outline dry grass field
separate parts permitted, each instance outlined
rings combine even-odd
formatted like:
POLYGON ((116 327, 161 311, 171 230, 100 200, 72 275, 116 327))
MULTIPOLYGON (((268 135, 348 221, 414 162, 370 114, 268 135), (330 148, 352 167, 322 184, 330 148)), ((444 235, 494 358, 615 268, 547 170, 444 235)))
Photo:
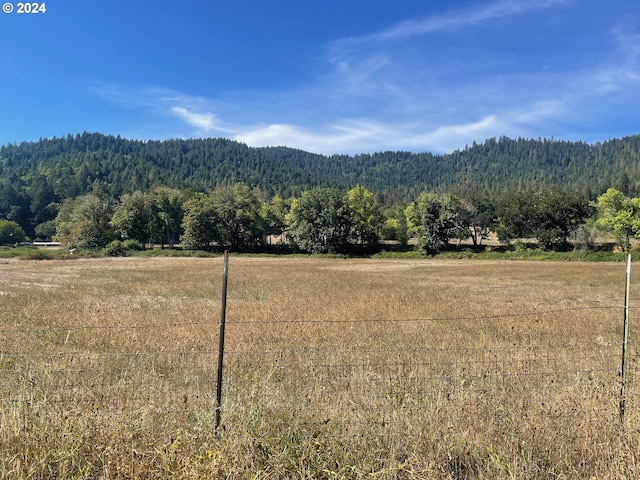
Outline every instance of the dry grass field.
MULTIPOLYGON (((123 258, 36 261, 0 260, 0 478, 308 478, 531 479, 640 478, 640 391, 637 386, 639 311, 632 309, 629 387, 624 430, 619 417, 624 265, 615 263, 548 262, 460 260, 384 260, 293 257, 232 257, 230 261, 222 415, 222 426, 215 432, 216 372, 223 258, 123 258)), ((640 267, 633 269, 632 306, 640 293, 640 267)))

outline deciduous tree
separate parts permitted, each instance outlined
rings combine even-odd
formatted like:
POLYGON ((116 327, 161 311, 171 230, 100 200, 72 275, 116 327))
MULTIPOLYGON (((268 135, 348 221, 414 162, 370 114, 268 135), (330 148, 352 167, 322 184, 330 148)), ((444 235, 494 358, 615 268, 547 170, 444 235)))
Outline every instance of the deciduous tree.
POLYGON ((157 213, 153 207, 152 198, 150 194, 137 191, 130 194, 124 194, 114 212, 111 221, 115 234, 122 240, 132 239, 136 240, 143 246, 150 242, 157 228, 158 222, 156 217, 157 213))
POLYGON ((195 195, 184 203, 184 215, 182 225, 183 232, 181 239, 184 248, 189 249, 208 249, 211 243, 216 236, 216 231, 218 220, 216 212, 209 196, 201 193, 195 195))
POLYGON ((64 201, 56 218, 56 239, 62 243, 73 247, 92 249, 103 248, 112 240, 114 236, 110 221, 113 210, 111 201, 107 198, 98 194, 93 193, 64 201))
POLYGON ((459 225, 457 221, 457 213, 453 202, 450 197, 426 192, 421 195, 417 201, 408 205, 405 211, 409 233, 417 238, 419 248, 432 253, 438 252, 445 248, 451 238, 453 238, 459 225))
POLYGON ((26 239, 26 235, 24 231, 19 224, 13 221, 2 219, 0 219, 0 245, 13 245, 20 242, 24 242, 26 239))
POLYGON ((553 186, 546 188, 507 192, 498 200, 497 213, 499 221, 498 234, 501 241, 506 242, 516 238, 536 238, 541 247, 548 249, 563 250, 569 246, 568 237, 593 214, 593 209, 585 196, 576 192, 568 191, 553 186))
POLYGON ((349 190, 346 197, 347 203, 352 215, 353 237, 357 244, 361 246, 368 244, 374 244, 378 242, 379 238, 379 232, 382 222, 382 216, 374 196, 368 189, 358 184, 357 186, 349 190))
POLYGON ((630 251, 632 238, 640 238, 640 198, 627 198, 623 193, 618 190, 613 188, 609 188, 606 193, 598 197, 597 201, 599 216, 597 223, 611 233, 624 251, 628 253, 630 251))
POLYGON ((238 183, 234 185, 220 187, 211 192, 211 204, 214 210, 217 223, 214 239, 218 244, 228 246, 232 250, 248 250, 266 242, 266 228, 260 213, 262 205, 255 191, 245 184, 238 183))
POLYGON ((481 246, 483 241, 488 239, 497 226, 497 216, 495 204, 491 199, 484 195, 473 195, 469 200, 463 202, 463 207, 466 211, 470 232, 470 237, 475 247, 481 246))
POLYGON ((303 251, 314 253, 332 253, 346 251, 349 247, 349 237, 352 227, 352 216, 343 193, 336 189, 324 188, 316 188, 303 192, 300 198, 292 202, 289 233, 294 244, 303 251))
POLYGON ((265 234, 269 237, 280 237, 280 243, 284 242, 284 234, 287 228, 286 219, 289 209, 285 200, 280 195, 276 195, 267 203, 263 203, 260 210, 260 215, 265 228, 265 234))
POLYGON ((166 243, 171 247, 178 241, 181 231, 181 227, 184 215, 184 194, 179 190, 160 186, 153 189, 151 193, 154 205, 157 211, 156 218, 158 223, 157 227, 159 238, 157 239, 163 248, 166 243))

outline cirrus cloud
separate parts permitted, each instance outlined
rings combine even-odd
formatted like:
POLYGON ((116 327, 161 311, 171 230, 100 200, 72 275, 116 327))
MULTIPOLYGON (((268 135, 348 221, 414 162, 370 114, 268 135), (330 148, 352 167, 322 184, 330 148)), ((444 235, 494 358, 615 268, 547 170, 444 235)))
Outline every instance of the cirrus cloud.
POLYGON ((199 113, 191 111, 186 108, 177 106, 171 107, 171 112, 176 116, 190 125, 196 128, 204 133, 208 133, 221 130, 219 124, 217 117, 211 113, 199 113))

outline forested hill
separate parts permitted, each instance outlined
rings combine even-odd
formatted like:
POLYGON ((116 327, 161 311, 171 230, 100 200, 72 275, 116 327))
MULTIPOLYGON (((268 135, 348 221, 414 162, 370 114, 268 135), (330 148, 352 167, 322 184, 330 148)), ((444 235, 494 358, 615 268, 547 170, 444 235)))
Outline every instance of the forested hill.
POLYGON ((556 184, 588 194, 592 198, 613 185, 631 195, 637 195, 640 187, 640 134, 593 145, 552 140, 492 139, 446 155, 433 155, 429 153, 387 152, 350 156, 342 155, 324 156, 284 147, 254 148, 227 139, 202 139, 155 141, 139 141, 93 133, 85 134, 0 146, 0 194, 10 186, 15 191, 28 191, 34 187, 51 189, 58 199, 70 198, 89 192, 97 186, 114 197, 135 190, 145 190, 157 185, 208 191, 220 185, 241 182, 257 186, 269 193, 290 196, 316 185, 348 188, 360 183, 375 192, 385 193, 390 198, 405 199, 424 190, 464 193, 479 190, 494 191, 528 186, 556 184))

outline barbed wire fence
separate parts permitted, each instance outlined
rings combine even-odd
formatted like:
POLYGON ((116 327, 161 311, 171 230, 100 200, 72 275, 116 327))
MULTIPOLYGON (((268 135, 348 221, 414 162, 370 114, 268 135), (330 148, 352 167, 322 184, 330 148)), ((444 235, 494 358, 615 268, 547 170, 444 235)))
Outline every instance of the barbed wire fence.
POLYGON ((220 321, 131 326, 111 325, 85 327, 55 326, 37 329, 21 328, 0 330, 4 346, 0 355, 0 400, 17 408, 59 408, 68 412, 88 410, 115 413, 150 408, 163 412, 197 409, 217 412, 216 424, 231 428, 239 418, 255 417, 257 424, 285 424, 300 414, 309 422, 325 422, 340 417, 343 424, 363 429, 370 425, 407 425, 403 416, 448 409, 494 411, 497 419, 506 407, 527 411, 534 405, 548 414, 583 403, 601 415, 615 417, 637 408, 638 390, 632 379, 638 368, 638 350, 632 341, 626 354, 630 374, 625 377, 621 369, 624 339, 620 335, 624 305, 575 307, 471 317, 394 319, 234 321, 225 317, 224 299, 220 321), (64 348, 71 336, 90 335, 96 330, 142 335, 148 330, 186 328, 200 331, 211 338, 211 348, 170 350, 159 344, 154 351, 117 351, 101 353, 64 348), (584 314, 586 322, 595 314, 613 318, 594 325, 586 341, 540 335, 534 325, 551 321, 563 322, 569 315, 584 314), (60 353, 22 354, 9 348, 22 337, 43 337, 58 339, 60 353), (510 331, 509 326, 519 322, 531 325, 531 330, 510 331), (454 337, 444 333, 458 331, 454 337))

